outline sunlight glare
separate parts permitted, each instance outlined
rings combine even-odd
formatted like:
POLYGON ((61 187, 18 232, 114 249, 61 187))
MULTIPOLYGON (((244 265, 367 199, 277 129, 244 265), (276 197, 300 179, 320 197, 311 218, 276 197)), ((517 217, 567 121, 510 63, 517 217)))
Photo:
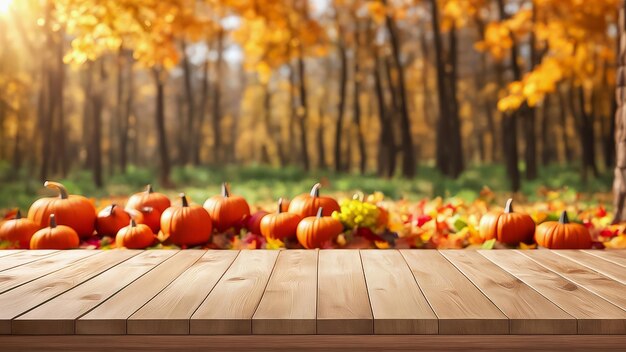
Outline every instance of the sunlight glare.
POLYGON ((14 0, 0 0, 0 14, 4 14, 8 12, 13 1, 14 0))

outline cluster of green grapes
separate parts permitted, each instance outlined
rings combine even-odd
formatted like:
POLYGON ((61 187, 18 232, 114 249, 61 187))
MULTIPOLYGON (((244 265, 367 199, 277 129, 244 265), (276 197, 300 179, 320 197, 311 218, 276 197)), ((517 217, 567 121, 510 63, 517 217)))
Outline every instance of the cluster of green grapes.
POLYGON ((340 212, 335 212, 331 215, 340 221, 348 228, 363 227, 374 229, 376 227, 378 218, 380 214, 380 211, 376 205, 356 199, 346 199, 340 202, 340 212))

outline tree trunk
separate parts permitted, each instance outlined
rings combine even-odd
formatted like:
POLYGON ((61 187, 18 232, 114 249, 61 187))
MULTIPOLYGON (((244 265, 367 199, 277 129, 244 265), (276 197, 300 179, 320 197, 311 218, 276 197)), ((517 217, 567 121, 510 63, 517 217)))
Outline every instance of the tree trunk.
POLYGON ((619 51, 617 58, 618 62, 616 85, 616 101, 617 107, 615 117, 615 134, 616 156, 616 164, 614 172, 613 192, 614 194, 614 223, 626 221, 626 122, 626 25, 626 1, 622 0, 619 12, 619 23, 618 27, 620 40, 619 51))
POLYGON ((393 150, 395 147, 395 142, 392 135, 393 131, 391 124, 390 116, 387 112, 380 69, 380 59, 378 53, 374 53, 375 60, 373 72, 374 78, 376 98, 378 109, 378 114, 380 127, 378 155, 377 172, 379 176, 392 176, 395 168, 395 155, 393 150))
POLYGON ((431 0, 431 13, 433 35, 434 39, 436 68, 437 78, 437 89, 438 97, 439 117, 436 128, 436 164, 441 173, 445 175, 450 175, 449 163, 448 163, 450 152, 449 138, 447 136, 450 129, 449 117, 450 115, 446 92, 445 65, 443 51, 443 44, 440 30, 438 5, 436 0, 431 0))
MULTIPOLYGON (((536 126, 536 109, 524 103, 521 109, 522 117, 524 125, 525 145, 526 143, 525 153, 526 175, 526 180, 532 180, 536 179, 538 174, 537 167, 537 141, 535 124, 536 126)), ((536 37, 534 31, 531 30, 529 44, 530 48, 530 64, 529 71, 532 71, 535 67, 540 59, 536 51, 536 37)), ((537 13, 537 7, 533 0, 532 3, 532 19, 533 25, 536 21, 537 13)), ((520 73, 520 77, 514 79, 519 80, 522 78, 520 73)))
POLYGON ((551 136, 552 127, 553 123, 550 118, 551 99, 551 95, 547 95, 544 102, 542 110, 541 131, 542 159, 542 164, 546 166, 553 162, 555 154, 554 145, 553 141, 555 136, 551 136))
POLYGON ((40 106, 44 108, 40 112, 42 120, 40 126, 43 126, 42 136, 43 142, 41 145, 41 159, 40 178, 42 181, 47 179, 50 166, 50 152, 52 145, 52 139, 54 131, 54 117, 56 113, 57 107, 56 101, 53 97, 53 93, 55 89, 54 68, 51 64, 51 60, 54 50, 54 40, 52 30, 50 27, 51 13, 54 5, 47 1, 45 13, 45 45, 43 54, 41 58, 41 69, 43 70, 40 97, 45 96, 46 105, 40 106), (47 95, 43 87, 47 84, 47 95))
POLYGON ((318 159, 318 168, 322 170, 326 169, 327 165, 325 149, 324 143, 325 121, 324 116, 324 112, 321 104, 320 103, 318 112, 319 116, 319 122, 317 128, 317 134, 316 139, 318 159))
POLYGON ((568 137, 567 132, 568 118, 567 105, 561 89, 557 89, 557 94, 559 101, 560 121, 561 137, 563 146, 565 162, 568 164, 572 162, 573 158, 573 152, 570 146, 568 137))
POLYGON ((161 71, 158 69, 153 69, 153 76, 156 87, 157 97, 156 95, 155 118, 155 122, 157 130, 159 149, 159 154, 161 163, 160 168, 160 182, 162 187, 169 187, 172 185, 170 179, 170 160, 169 160, 167 140, 165 124, 164 95, 164 84, 161 77, 161 71))
POLYGON ((197 124, 195 127, 193 147, 193 164, 198 167, 201 163, 201 148, 203 141, 203 130, 205 118, 207 111, 207 105, 209 97, 209 73, 210 61, 207 53, 206 61, 203 66, 201 93, 198 115, 197 124))
POLYGON ((297 60, 298 64, 300 98, 301 110, 301 114, 298 118, 300 129, 301 156, 304 169, 307 172, 310 168, 310 164, 308 150, 308 146, 306 128, 306 123, 308 119, 308 106, 307 99, 306 76, 304 60, 302 56, 302 50, 300 50, 300 55, 297 60))
MULTIPOLYGON (((365 174, 367 163, 367 155, 365 143, 365 139, 361 122, 360 90, 360 86, 359 47, 360 47, 359 42, 358 24, 356 24, 357 28, 355 33, 355 37, 353 61, 353 118, 356 131, 359 154, 359 169, 361 174, 365 174)), ((355 22, 359 20, 355 18, 355 22)))
POLYGON ((190 160, 189 156, 193 157, 193 150, 195 150, 194 141, 194 137, 195 133, 194 128, 196 127, 195 120, 196 110, 193 87, 192 86, 192 68, 186 50, 187 48, 186 43, 183 39, 182 44, 182 61, 183 73, 184 91, 187 119, 185 126, 187 130, 184 134, 186 137, 183 141, 183 151, 180 162, 182 165, 187 164, 190 160))
POLYGON ((222 160, 221 155, 222 155, 221 150, 221 104, 221 86, 223 55, 223 49, 224 31, 220 29, 217 38, 217 60, 215 66, 215 72, 214 77, 212 107, 213 107, 212 120, 212 126, 214 142, 213 149, 213 160, 216 165, 220 164, 222 160))
POLYGON ((411 131, 411 123, 408 108, 408 104, 406 92, 404 73, 404 68, 400 60, 400 45, 394 19, 389 15, 387 15, 385 21, 388 33, 389 33, 393 59, 398 73, 398 84, 399 98, 401 105, 400 115, 402 154, 402 173, 404 177, 411 178, 415 176, 417 163, 415 156, 414 148, 411 131))
MULTIPOLYGON (((126 173, 128 158, 128 146, 130 123, 130 117, 132 112, 134 93, 134 75, 132 67, 132 56, 128 55, 127 71, 126 88, 126 100, 122 103, 125 107, 121 119, 119 134, 119 151, 120 155, 119 159, 120 165, 120 170, 122 174, 126 173)), ((135 135, 137 134, 136 128, 134 131, 135 135)))
POLYGON ((464 168, 464 162, 461 129, 461 123, 459 113, 457 93, 458 79, 458 59, 457 30, 453 26, 449 32, 450 54, 448 58, 448 65, 451 69, 447 78, 449 82, 450 91, 448 95, 450 107, 450 129, 449 134, 451 138, 447 138, 451 144, 450 148, 451 154, 449 155, 450 159, 450 176, 455 179, 461 174, 464 168))
POLYGON ((347 90, 347 58, 345 45, 341 36, 342 34, 340 30, 338 33, 339 38, 338 43, 338 49, 340 64, 339 98, 338 109, 335 131, 334 157, 335 171, 339 172, 343 170, 342 159, 342 146, 343 124, 345 105, 347 90))
POLYGON ((595 140, 593 115, 587 112, 585 106, 585 97, 582 85, 578 90, 578 97, 580 106, 579 109, 579 128, 581 140, 582 152, 582 178, 585 183, 588 178, 588 172, 591 171, 594 177, 599 177, 599 172, 596 164, 595 155, 595 140))
POLYGON ((103 186, 102 163, 102 113, 103 109, 105 70, 103 59, 100 59, 97 87, 91 98, 92 104, 93 127, 91 141, 93 159, 92 170, 94 183, 99 189, 103 186))

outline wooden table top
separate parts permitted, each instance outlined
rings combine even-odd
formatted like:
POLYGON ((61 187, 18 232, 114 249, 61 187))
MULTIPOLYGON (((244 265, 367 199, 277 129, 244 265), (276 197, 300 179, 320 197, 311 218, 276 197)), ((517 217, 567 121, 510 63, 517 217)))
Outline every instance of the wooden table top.
POLYGON ((0 334, 25 335, 171 335, 223 335, 276 334, 322 335, 429 334, 435 335, 576 334, 626 334, 626 250, 601 251, 497 250, 474 251, 468 250, 247 250, 243 251, 167 250, 138 251, 128 250, 16 251, 0 251, 0 334))

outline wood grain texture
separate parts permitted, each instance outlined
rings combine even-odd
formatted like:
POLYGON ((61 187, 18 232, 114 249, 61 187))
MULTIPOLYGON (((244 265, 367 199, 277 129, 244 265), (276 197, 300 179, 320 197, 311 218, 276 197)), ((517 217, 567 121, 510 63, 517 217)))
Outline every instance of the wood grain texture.
POLYGON ((317 271, 318 251, 310 250, 286 250, 280 252, 272 273, 264 293, 252 319, 252 333, 257 334, 316 334, 317 282, 317 271))
POLYGON ((75 262, 97 253, 97 251, 89 250, 73 250, 69 251, 65 251, 61 254, 56 255, 46 256, 38 260, 0 272, 0 294, 23 284, 53 272, 62 269, 75 262))
POLYGON ((355 250, 320 250, 318 264, 318 289, 317 334, 373 334, 373 318, 359 252, 355 250))
POLYGON ((16 254, 20 252, 22 252, 25 250, 9 249, 2 249, 4 250, 0 250, 0 257, 8 256, 11 255, 16 254))
POLYGON ((552 253, 544 251, 520 251, 520 252, 538 263, 580 286, 596 294, 623 309, 626 309, 626 285, 613 280, 580 264, 564 258, 556 256, 552 253))
POLYGON ((279 251, 265 250, 243 250, 202 304, 192 316, 190 322, 190 334, 252 334, 252 318, 264 292, 276 261, 279 251))
POLYGON ((209 250, 197 261, 144 306, 127 319, 128 334, 189 334, 189 319, 211 291, 215 285, 237 256, 238 251, 229 251, 209 250))
POLYGON ((0 334, 11 334, 11 320, 23 313, 40 305, 62 293, 76 286, 106 270, 138 254, 140 252, 132 251, 103 251, 77 262, 65 268, 40 278, 6 292, 0 295, 0 334))
POLYGON ((457 269, 436 250, 400 250, 409 266, 416 281, 439 319, 439 334, 509 334, 509 320, 500 310, 457 269))
POLYGON ((197 351, 204 350, 227 351, 420 351, 550 351, 586 352, 591 351, 623 351, 626 340, 626 336, 554 335, 479 335, 343 335, 339 336, 319 335, 293 335, 205 336, 149 336, 123 335, 95 336, 77 335, 73 336, 0 336, 0 346, 9 351, 23 350, 26 345, 31 351, 79 351, 94 350, 109 351, 113 350, 134 351, 197 351))
POLYGON ((127 334, 126 322, 129 317, 154 297, 205 254, 205 250, 184 250, 177 253, 160 264, 155 268, 127 286, 103 303, 76 321, 76 334, 127 334))
POLYGON ((626 285, 626 269, 620 265, 583 251, 575 250, 556 250, 551 252, 560 255, 585 266, 603 274, 626 285))
POLYGON ((445 257, 460 271, 510 319, 510 334, 577 334, 577 322, 573 317, 517 278, 504 270, 475 251, 467 250, 445 250, 439 252, 445 257))
POLYGON ((611 303, 542 266, 526 256, 515 251, 484 250, 478 252, 490 260, 518 278, 550 300, 558 306, 577 319, 579 334, 626 334, 626 312, 611 303))
POLYGON ((593 255, 620 265, 626 268, 626 250, 623 249, 617 250, 610 249, 612 250, 584 250, 585 253, 593 255))
POLYGON ((400 253, 395 250, 360 250, 370 302, 374 320, 374 334, 438 334, 438 321, 436 316, 417 284, 409 268, 400 253))
POLYGON ((174 254, 176 251, 164 250, 144 251, 138 255, 112 268, 24 314, 14 319, 12 323, 12 334, 43 334, 47 335, 56 334, 75 334, 75 320, 92 309, 129 284, 174 254))
POLYGON ((59 253, 59 251, 55 250, 25 250, 11 255, 0 257, 0 271, 2 271, 32 262, 43 258, 52 255, 59 253))

